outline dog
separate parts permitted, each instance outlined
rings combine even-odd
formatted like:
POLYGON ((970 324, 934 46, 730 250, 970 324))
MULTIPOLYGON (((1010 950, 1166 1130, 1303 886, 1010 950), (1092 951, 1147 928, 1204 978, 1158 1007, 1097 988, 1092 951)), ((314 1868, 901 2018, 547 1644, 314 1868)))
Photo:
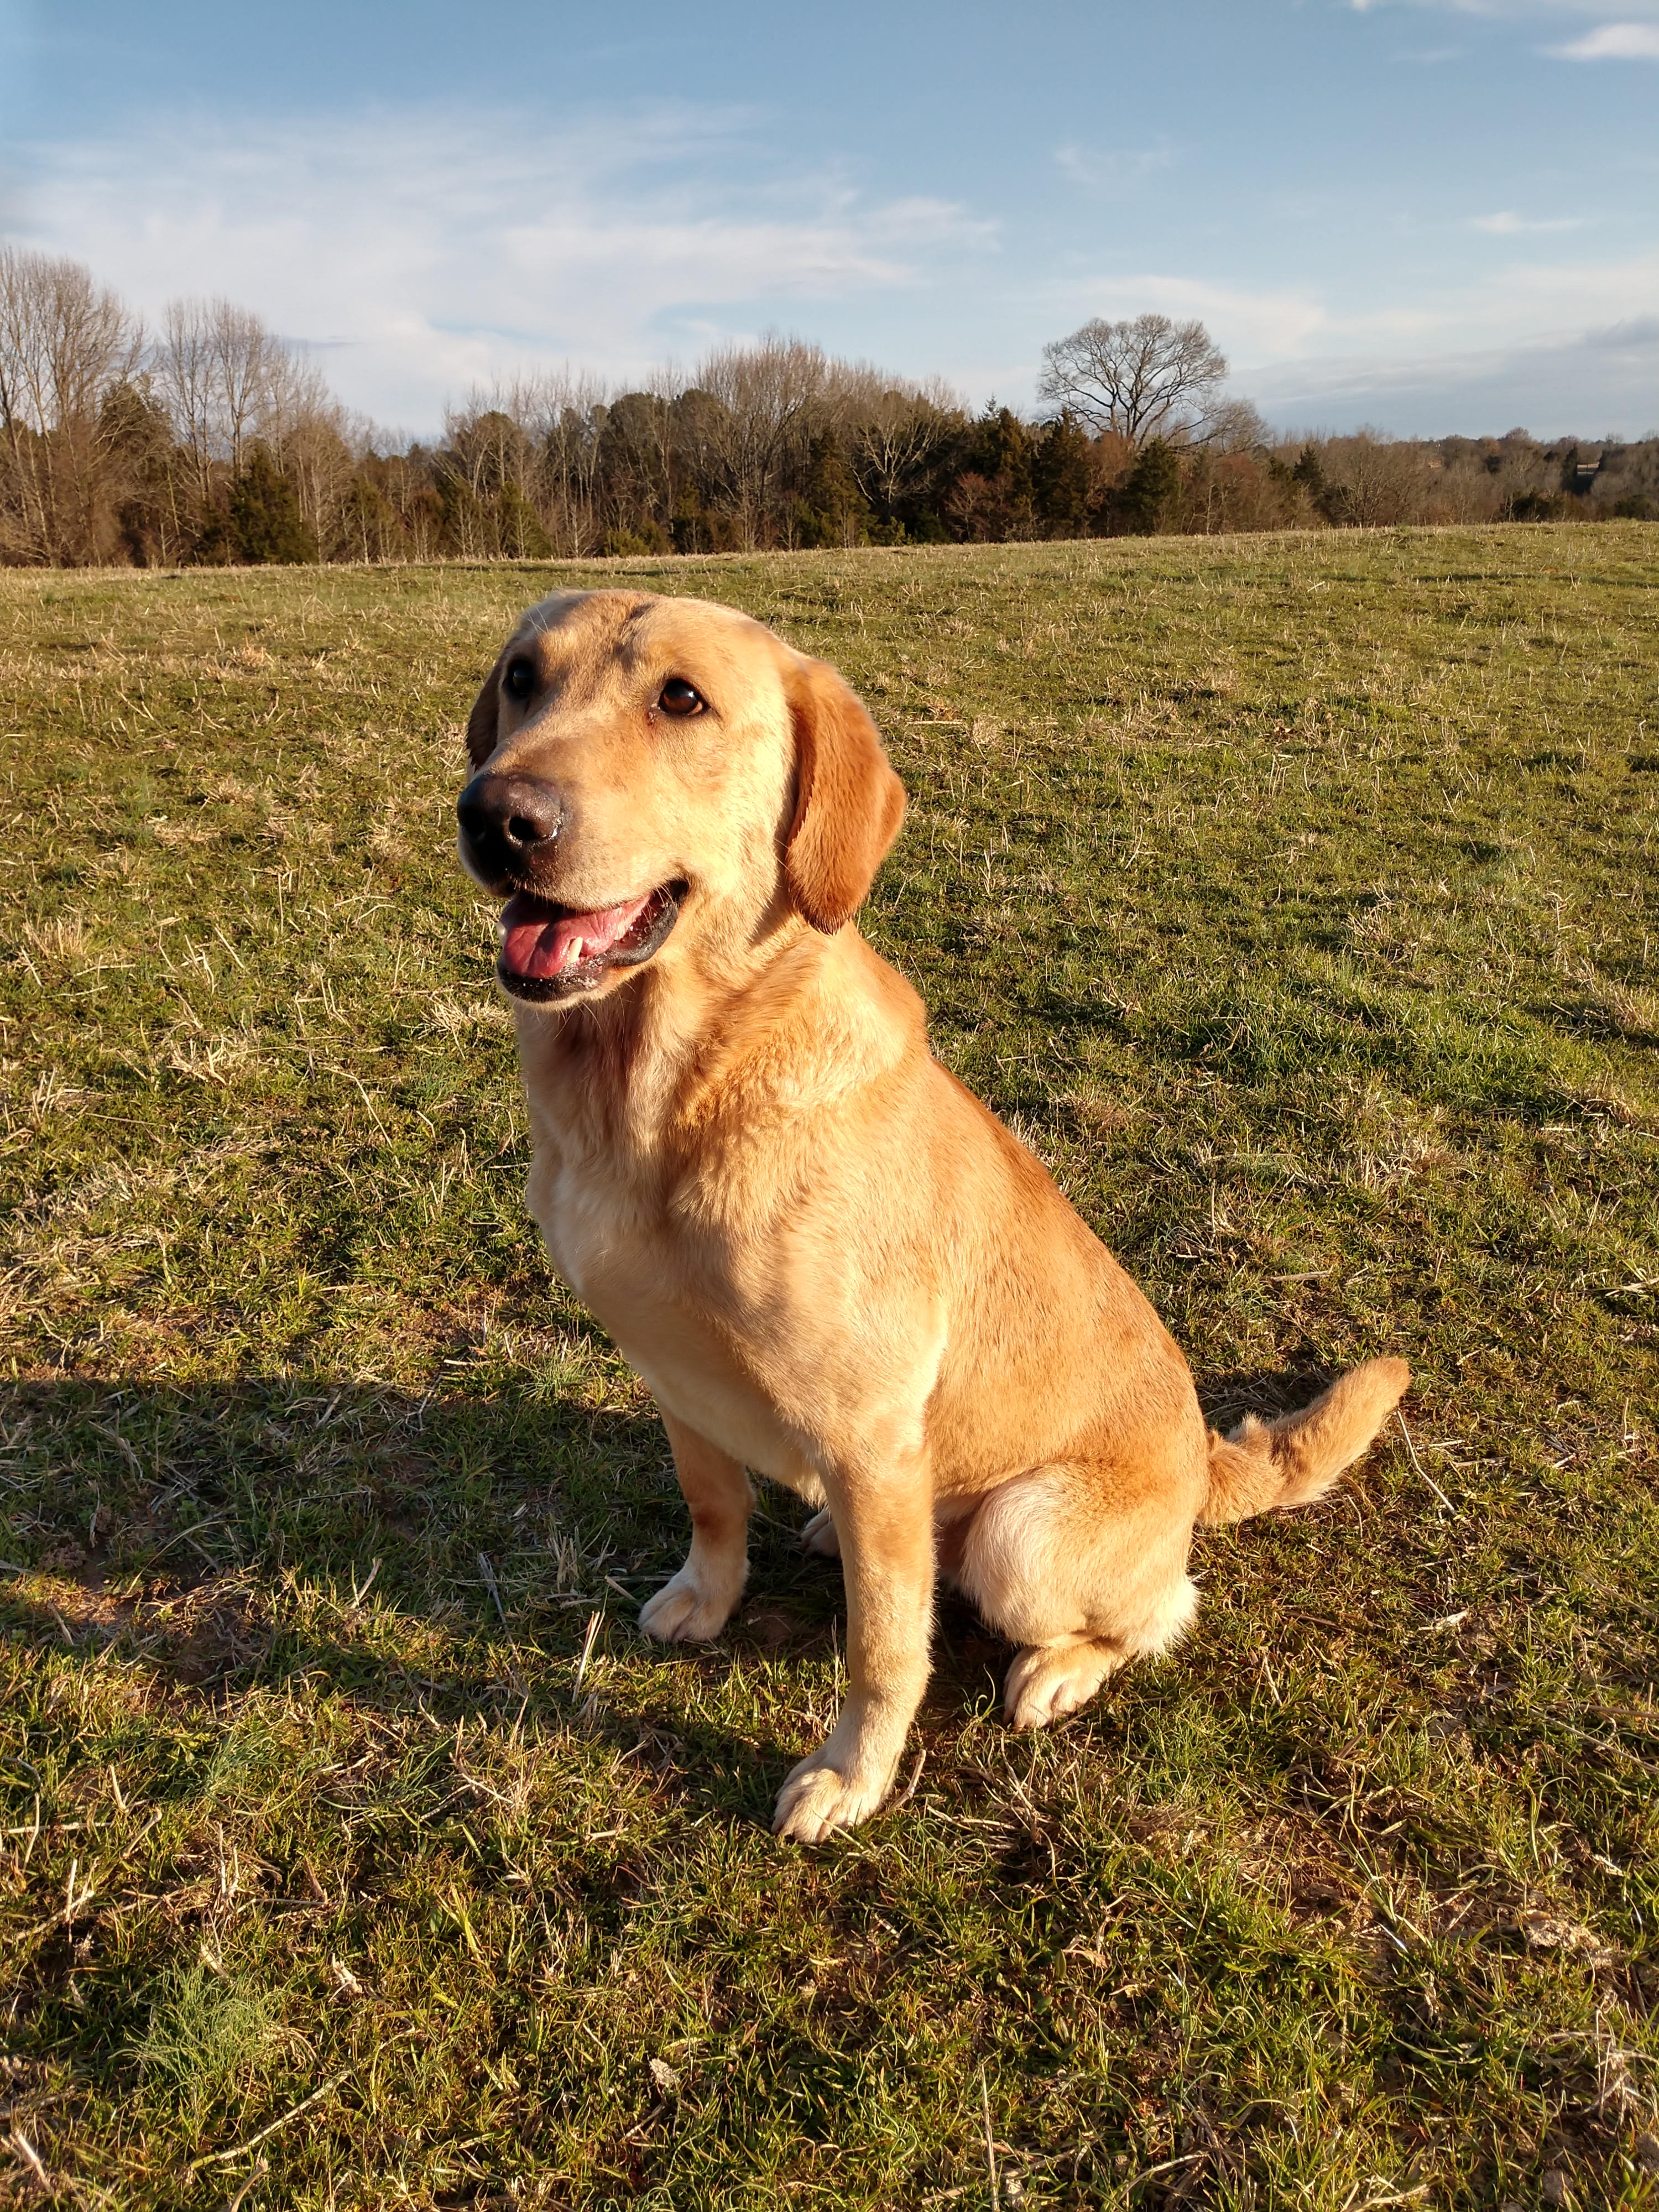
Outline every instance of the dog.
POLYGON ((497 979, 512 1004, 533 1147, 527 1199, 554 1265, 649 1386, 661 1413, 693 1531, 685 1564, 642 1608, 643 1631, 665 1641, 717 1638, 744 1589, 753 1469, 815 1507, 807 1546, 843 1563, 848 1692, 829 1739, 788 1774, 776 1803, 775 1831, 805 1843, 866 1820, 887 1796, 927 1680, 935 1580, 945 1574, 1017 1651, 1005 1683, 1007 1722, 1033 1729, 1074 1711, 1129 1657, 1167 1650, 1193 1620, 1197 1596, 1187 1571, 1193 1528, 1316 1499, 1365 1450, 1411 1380, 1403 1361, 1379 1358, 1346 1374, 1303 1412, 1221 1436, 1206 1428, 1187 1362, 1147 1301, 1029 1152, 930 1053, 922 1002, 854 925, 901 823, 905 796, 870 716, 840 677, 739 611, 699 600, 614 590, 556 593, 526 612, 495 663, 466 724, 471 775, 458 802, 461 860, 479 885, 503 900, 497 979))

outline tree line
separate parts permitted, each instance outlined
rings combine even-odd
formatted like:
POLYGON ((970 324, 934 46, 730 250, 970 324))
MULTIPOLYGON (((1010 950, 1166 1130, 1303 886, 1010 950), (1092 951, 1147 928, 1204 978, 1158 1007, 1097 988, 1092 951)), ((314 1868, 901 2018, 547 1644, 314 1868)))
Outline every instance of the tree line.
POLYGON ((975 414, 945 384, 894 378, 794 337, 714 349, 689 374, 666 370, 619 392, 571 372, 522 376, 452 406, 434 443, 392 440, 337 402, 319 370, 248 311, 224 300, 173 301, 152 332, 75 261, 0 248, 0 562, 57 566, 514 559, 1240 531, 1659 514, 1659 441, 1542 443, 1517 430, 1498 438, 1391 441, 1372 433, 1285 439, 1224 390, 1228 365, 1201 325, 1155 315, 1091 323, 1046 347, 1037 414, 994 405, 975 414))

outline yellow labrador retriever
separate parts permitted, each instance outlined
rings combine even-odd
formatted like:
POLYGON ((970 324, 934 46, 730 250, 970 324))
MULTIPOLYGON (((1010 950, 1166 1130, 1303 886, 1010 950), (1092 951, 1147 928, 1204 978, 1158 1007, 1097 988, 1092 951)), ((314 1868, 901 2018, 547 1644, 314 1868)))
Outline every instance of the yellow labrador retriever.
POLYGON ((744 1590, 753 1468, 817 1506, 806 1540, 844 1564, 849 1693, 830 1737, 787 1778, 775 1810, 778 1832, 808 1842, 869 1816, 887 1794, 926 1681, 935 1575, 945 1571, 1018 1650, 1005 1686, 1011 1725, 1034 1729, 1075 1710, 1129 1656, 1168 1647, 1195 1611, 1187 1565, 1192 1528, 1317 1498, 1364 1450, 1410 1380, 1403 1362, 1379 1358, 1347 1374, 1302 1413, 1222 1437, 1206 1429, 1186 1361, 1146 1301, 1024 1147, 930 1055, 922 1003, 852 925, 902 817, 904 796, 869 716, 840 678, 738 611, 699 601, 612 591, 556 594, 526 614, 482 689, 467 726, 473 775, 459 803, 461 858, 477 882, 504 899, 498 976, 513 1003, 534 1148, 528 1200, 557 1268, 650 1386, 660 1409, 693 1526, 686 1564, 643 1607, 641 1626, 664 1640, 717 1637, 744 1590))

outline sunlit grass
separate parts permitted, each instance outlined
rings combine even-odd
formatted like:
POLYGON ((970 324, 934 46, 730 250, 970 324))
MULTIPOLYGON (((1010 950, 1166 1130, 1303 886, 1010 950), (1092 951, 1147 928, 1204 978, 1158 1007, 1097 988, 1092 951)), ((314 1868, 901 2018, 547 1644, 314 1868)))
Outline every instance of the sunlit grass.
POLYGON ((794 1502, 766 1494, 744 1613, 712 1652, 647 1651, 632 1616, 681 1552, 684 1516, 647 1398, 546 1268, 521 1206, 526 1146, 507 1025, 489 988, 490 923, 451 857, 461 719, 504 629, 546 569, 0 577, 6 836, 0 890, 4 1439, 0 1440, 0 1890, 15 2196, 96 2204, 251 2206, 981 2204, 1048 2205, 1648 2204, 1656 2201, 1656 1587, 1659 1253, 1659 529, 1635 525, 610 564, 602 577, 733 599, 838 663, 872 703, 913 797, 866 926, 927 998, 940 1054, 1037 1148, 1186 1344, 1214 1413, 1294 1402, 1338 1364, 1398 1352, 1419 1377, 1404 1421, 1328 1506, 1204 1539, 1197 1630, 1053 1736, 1012 1741, 994 1715, 1001 1649, 948 1606, 901 1808, 820 1852, 779 1848, 765 1831, 775 1786, 835 1709, 839 1577, 796 1553, 794 1502))

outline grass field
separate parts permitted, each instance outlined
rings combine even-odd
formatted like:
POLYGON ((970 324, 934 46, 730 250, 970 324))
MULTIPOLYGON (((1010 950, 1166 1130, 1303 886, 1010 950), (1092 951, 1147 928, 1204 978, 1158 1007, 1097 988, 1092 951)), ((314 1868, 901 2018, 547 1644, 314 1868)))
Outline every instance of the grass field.
POLYGON ((451 854, 461 720, 509 617, 550 583, 547 568, 0 576, 3 1448, 0 1451, 0 2011, 11 2164, 0 2201, 126 2207, 803 2207, 1659 2205, 1659 528, 1632 525, 606 564, 601 577, 734 600, 842 666, 872 706, 913 797, 866 927, 927 997, 939 1053, 1036 1146, 1187 1346, 1213 1418, 1298 1401, 1336 1364, 1395 1352, 1419 1381, 1374 1456, 1322 1508, 1201 1538, 1198 1627, 1052 1735, 1012 1740, 995 1717, 1002 1650, 947 1605, 901 1807, 823 1850, 781 1847, 766 1832, 771 1796, 836 1701, 840 1576, 795 1550, 796 1504, 767 1492, 743 1613, 706 1653, 645 1648, 635 1607, 681 1556, 684 1517, 649 1400, 547 1271, 522 1206, 526 1139, 489 921, 451 854))

